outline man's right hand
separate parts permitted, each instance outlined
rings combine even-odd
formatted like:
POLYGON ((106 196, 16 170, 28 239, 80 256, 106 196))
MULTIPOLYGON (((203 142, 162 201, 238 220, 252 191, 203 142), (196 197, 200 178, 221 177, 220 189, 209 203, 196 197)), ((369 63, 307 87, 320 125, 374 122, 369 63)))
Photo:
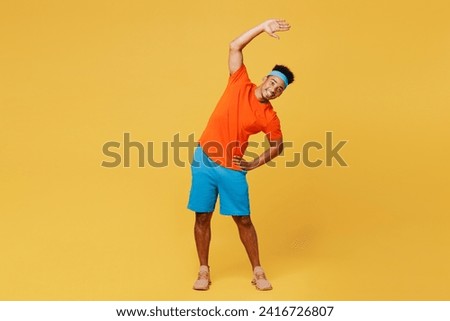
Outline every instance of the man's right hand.
POLYGON ((279 37, 276 33, 276 32, 283 31, 287 31, 291 28, 290 27, 289 23, 285 20, 281 19, 272 19, 265 21, 263 24, 264 31, 273 37, 279 39, 279 37))

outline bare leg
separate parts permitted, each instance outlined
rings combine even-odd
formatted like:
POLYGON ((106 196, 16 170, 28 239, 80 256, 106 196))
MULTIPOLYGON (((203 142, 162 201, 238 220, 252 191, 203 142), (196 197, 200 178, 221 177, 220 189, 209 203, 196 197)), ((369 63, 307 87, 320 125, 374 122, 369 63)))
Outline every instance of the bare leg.
POLYGON ((252 266, 253 272, 253 277, 252 284, 254 284, 258 290, 272 290, 272 286, 267 279, 263 269, 260 265, 259 256, 257 236, 256 231, 249 216, 233 216, 233 218, 236 223, 238 227, 241 240, 246 250, 252 266))
POLYGON ((194 228, 194 233, 198 256, 199 257, 200 265, 198 277, 193 286, 193 290, 208 290, 211 283, 208 260, 209 258, 209 248, 211 237, 211 233, 210 222, 212 217, 212 213, 197 213, 196 211, 196 216, 194 228))
POLYGON ((194 233, 197 251, 199 260, 201 265, 209 266, 208 262, 209 258, 209 249, 211 237, 211 231, 210 224, 212 216, 212 213, 196 213, 196 216, 194 228, 194 233))
POLYGON ((260 266, 259 254, 257 236, 256 231, 251 220, 250 216, 232 216, 237 225, 239 232, 240 238, 245 248, 253 269, 258 266, 260 266))

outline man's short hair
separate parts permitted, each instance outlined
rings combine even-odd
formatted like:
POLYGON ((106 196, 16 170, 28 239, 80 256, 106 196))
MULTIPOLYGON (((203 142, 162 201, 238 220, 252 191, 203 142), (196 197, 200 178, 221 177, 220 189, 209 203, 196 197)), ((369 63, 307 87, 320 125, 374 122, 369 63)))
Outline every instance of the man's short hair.
POLYGON ((288 84, 292 84, 290 83, 294 82, 294 75, 291 70, 287 67, 283 65, 275 65, 273 69, 271 70, 275 70, 278 71, 282 73, 287 77, 288 83, 288 84))

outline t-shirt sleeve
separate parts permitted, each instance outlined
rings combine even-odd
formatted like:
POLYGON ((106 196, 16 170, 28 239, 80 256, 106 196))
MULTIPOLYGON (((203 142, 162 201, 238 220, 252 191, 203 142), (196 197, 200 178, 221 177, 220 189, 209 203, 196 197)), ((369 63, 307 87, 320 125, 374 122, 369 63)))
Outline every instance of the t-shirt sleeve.
POLYGON ((242 64, 241 67, 232 74, 230 76, 228 81, 228 85, 233 85, 231 84, 246 82, 250 82, 249 76, 248 75, 247 70, 244 64, 242 64))
POLYGON ((275 114, 272 119, 268 122, 266 127, 263 131, 266 135, 267 139, 270 141, 281 139, 283 135, 282 134, 280 121, 277 115, 275 114))

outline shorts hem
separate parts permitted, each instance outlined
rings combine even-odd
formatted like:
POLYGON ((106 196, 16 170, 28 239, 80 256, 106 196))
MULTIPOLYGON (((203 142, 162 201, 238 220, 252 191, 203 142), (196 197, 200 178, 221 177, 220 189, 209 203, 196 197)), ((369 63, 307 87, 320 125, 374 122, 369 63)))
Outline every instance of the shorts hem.
POLYGON ((231 214, 229 213, 220 212, 221 215, 228 216, 250 216, 250 212, 246 213, 237 213, 235 212, 231 214))
POLYGON ((215 208, 214 208, 210 210, 203 210, 203 209, 201 210, 195 209, 191 207, 188 207, 186 208, 194 212, 199 213, 210 213, 214 212, 215 208))

